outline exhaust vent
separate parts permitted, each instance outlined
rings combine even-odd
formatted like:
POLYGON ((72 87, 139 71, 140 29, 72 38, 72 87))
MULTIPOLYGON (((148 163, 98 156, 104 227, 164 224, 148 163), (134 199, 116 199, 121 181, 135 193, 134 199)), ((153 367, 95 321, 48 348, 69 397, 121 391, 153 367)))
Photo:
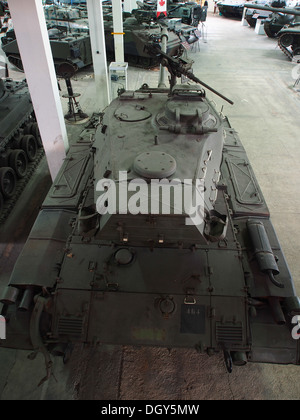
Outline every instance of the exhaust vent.
POLYGON ((225 324, 217 323, 216 328, 216 339, 218 343, 242 343, 243 341, 243 329, 242 324, 225 324))
POLYGON ((77 336, 82 336, 83 332, 83 319, 81 318, 69 317, 60 317, 58 321, 58 335, 66 335, 77 336))

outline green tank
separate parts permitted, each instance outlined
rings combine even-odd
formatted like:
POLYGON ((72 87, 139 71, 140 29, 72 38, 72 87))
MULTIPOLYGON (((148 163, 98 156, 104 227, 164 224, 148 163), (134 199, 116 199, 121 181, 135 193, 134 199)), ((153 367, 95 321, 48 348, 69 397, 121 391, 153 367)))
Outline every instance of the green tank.
POLYGON ((168 18, 180 18, 182 22, 182 23, 196 27, 197 27, 199 23, 203 20, 203 13, 206 13, 204 8, 203 8, 198 4, 194 2, 188 2, 172 7, 170 7, 168 11, 168 18))
MULTIPOLYGON (((248 4, 246 7, 251 9, 255 8, 272 12, 276 14, 283 14, 287 16, 292 16, 292 21, 274 34, 278 37, 278 45, 280 48, 290 60, 293 60, 293 57, 300 55, 300 7, 290 8, 278 8, 266 6, 260 6, 248 4)), ((267 23, 267 30, 266 32, 270 31, 269 23, 267 23)))
POLYGON ((43 154, 42 144, 29 92, 28 87, 25 81, 15 81, 9 78, 1 78, 0 81, 0 170, 0 225, 4 222, 22 191, 26 183, 30 177, 43 154))
MULTIPOLYGON (((255 27, 257 22, 257 19, 264 19, 266 23, 268 20, 268 22, 272 20, 272 12, 267 10, 255 9, 251 9, 247 7, 248 2, 245 7, 246 7, 245 19, 251 27, 255 27)), ((256 6, 266 6, 277 7, 282 8, 286 6, 286 2, 284 1, 277 0, 273 1, 267 0, 254 0, 256 1, 251 1, 249 4, 256 6)), ((266 29, 266 24, 265 27, 266 29)))
POLYGON ((0 340, 2 347, 31 350, 44 353, 48 378, 51 374, 51 356, 59 354, 67 356, 74 343, 150 346, 170 348, 193 348, 200 353, 215 354, 224 353, 227 369, 253 362, 284 364, 300 364, 298 325, 300 305, 288 267, 271 221, 269 211, 241 141, 226 117, 216 111, 204 88, 217 92, 198 79, 191 71, 191 63, 169 56, 154 44, 148 44, 147 53, 158 55, 170 73, 171 88, 150 88, 145 84, 139 90, 124 92, 107 107, 96 130, 93 143, 79 141, 73 144, 59 174, 50 190, 26 244, 17 262, 1 300, 4 305, 1 315, 6 321, 6 339, 0 340), (177 85, 177 77, 184 75, 197 83, 177 85))
POLYGON ((277 37, 279 32, 283 27, 287 25, 291 25, 295 20, 295 16, 293 15, 289 15, 285 14, 282 12, 278 13, 272 13, 270 17, 265 20, 264 27, 265 32, 268 37, 273 38, 277 37))

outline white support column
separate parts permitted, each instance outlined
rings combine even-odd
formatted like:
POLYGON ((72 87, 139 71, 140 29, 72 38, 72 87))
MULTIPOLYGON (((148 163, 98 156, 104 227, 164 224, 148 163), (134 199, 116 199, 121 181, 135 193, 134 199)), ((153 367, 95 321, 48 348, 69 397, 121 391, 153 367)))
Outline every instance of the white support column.
POLYGON ((249 26, 249 25, 246 19, 246 14, 248 9, 245 7, 244 6, 243 13, 241 22, 241 26, 249 26))
POLYGON ((136 0, 124 0, 123 4, 124 6, 124 11, 127 12, 132 13, 130 12, 134 9, 137 9, 138 8, 136 0))
POLYGON ((122 8, 122 4, 121 0, 112 0, 113 23, 113 30, 115 34, 114 36, 115 54, 115 62, 120 62, 120 63, 124 62, 124 49, 123 34, 122 36, 123 30, 123 23, 122 8))
POLYGON ((95 80, 95 97, 98 102, 97 105, 100 112, 109 104, 109 89, 106 54, 105 39, 103 20, 102 2, 99 0, 87 0, 87 5, 91 45, 95 80))
POLYGON ((34 109, 46 155, 51 176, 53 180, 58 172, 66 155, 66 151, 68 148, 68 141, 66 129, 55 70, 45 20, 42 3, 40 0, 28 0, 24 1, 14 0, 9 0, 8 3, 13 22, 19 49, 34 109))

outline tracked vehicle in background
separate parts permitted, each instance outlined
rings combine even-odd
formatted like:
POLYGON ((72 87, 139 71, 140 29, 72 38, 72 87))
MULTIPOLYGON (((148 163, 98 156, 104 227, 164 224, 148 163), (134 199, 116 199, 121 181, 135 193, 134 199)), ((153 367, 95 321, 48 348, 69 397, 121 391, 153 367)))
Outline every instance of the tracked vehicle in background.
MULTIPOLYGON (((245 19, 251 27, 255 27, 257 22, 257 19, 264 19, 266 23, 267 21, 269 22, 272 18, 272 12, 267 10, 255 9, 251 9, 247 7, 248 3, 247 2, 245 6, 246 8, 245 19)), ((285 1, 277 0, 269 1, 271 0, 256 0, 254 1, 250 1, 249 5, 250 4, 251 4, 255 6, 266 6, 277 7, 282 8, 286 6, 286 2, 285 1)))
POLYGON ((4 222, 14 205, 25 185, 43 154, 42 144, 28 88, 26 81, 15 81, 9 78, 1 78, 0 81, 0 225, 4 222))
MULTIPOLYGON (((284 14, 288 16, 293 16, 293 21, 286 25, 275 34, 278 38, 278 45, 280 48, 289 59, 292 60, 294 56, 300 56, 300 6, 292 9, 288 8, 278 8, 266 6, 260 6, 248 4, 246 7, 252 9, 254 8, 264 10, 270 11, 274 13, 280 14, 284 14)), ((267 26, 267 33, 269 29, 267 26)))
MULTIPOLYGON (((92 64, 92 56, 90 38, 88 34, 72 33, 67 34, 57 28, 49 28, 48 32, 53 59, 56 70, 58 69, 60 64, 67 62, 73 65, 75 70, 88 66, 92 64)), ((23 71, 23 66, 14 30, 10 29, 1 39, 2 43, 2 49, 10 63, 12 64, 20 70, 23 71)))
POLYGON ((140 90, 124 92, 107 107, 97 129, 93 143, 79 141, 72 146, 58 176, 50 190, 1 300, 7 327, 6 340, 0 341, 2 346, 43 352, 45 358, 48 378, 51 373, 51 354, 66 354, 73 343, 152 346, 194 348, 199 352, 212 355, 223 351, 228 371, 249 362, 300 364, 299 340, 292 338, 293 323, 300 312, 300 305, 288 267, 270 219, 269 211, 237 132, 206 96, 206 89, 218 93, 191 73, 191 64, 181 58, 174 59, 148 40, 147 52, 159 57, 170 73, 170 90, 163 86, 163 76, 157 89, 144 84, 140 90), (196 83, 179 85, 175 82, 183 74, 196 83))
MULTIPOLYGON (((90 38, 88 33, 67 33, 57 28, 49 28, 48 31, 54 64, 57 72, 59 65, 66 62, 72 65, 76 71, 92 64, 92 56, 90 38)), ((159 65, 159 61, 156 57, 152 57, 145 51, 143 41, 144 37, 149 35, 159 43, 160 41, 160 26, 148 27, 147 25, 139 24, 135 18, 128 18, 123 22, 124 33, 124 49, 125 61, 131 65, 146 68, 150 68, 159 65)), ((14 30, 12 29, 5 34, 1 39, 2 43, 2 49, 10 63, 23 72, 23 66, 14 30)), ((106 53, 109 61, 114 61, 114 50, 113 23, 110 21, 104 21, 104 27, 106 46, 106 53)), ((173 56, 181 56, 184 51, 182 44, 183 40, 174 32, 170 31, 168 35, 167 52, 173 56)))
POLYGON ((271 16, 266 19, 264 24, 264 28, 265 32, 268 37, 273 38, 277 37, 279 32, 284 26, 289 25, 293 23, 295 19, 295 15, 289 15, 281 12, 279 13, 272 13, 271 16))
POLYGON ((221 15, 227 18, 228 17, 242 18, 243 10, 245 2, 246 4, 245 0, 221 0, 216 2, 216 4, 218 8, 221 15))
MULTIPOLYGON (((167 7, 167 15, 169 19, 176 18, 181 19, 182 23, 196 27, 198 26, 205 11, 202 6, 194 2, 179 3, 173 2, 168 2, 167 7)), ((138 2, 139 8, 132 10, 132 13, 137 20, 141 23, 155 21, 157 18, 156 14, 157 6, 155 2, 152 4, 147 4, 138 2)))

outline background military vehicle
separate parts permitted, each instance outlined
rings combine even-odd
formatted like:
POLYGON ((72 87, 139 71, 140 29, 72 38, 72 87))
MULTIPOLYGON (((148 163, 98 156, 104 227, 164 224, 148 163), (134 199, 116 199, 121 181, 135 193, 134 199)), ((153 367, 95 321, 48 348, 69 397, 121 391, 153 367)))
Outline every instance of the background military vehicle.
MULTIPOLYGON (((252 9, 246 8, 245 18, 251 27, 255 27, 258 18, 261 19, 265 19, 267 20, 272 14, 273 13, 267 10, 256 9, 252 9)), ((286 2, 278 0, 280 1, 274 0, 276 1, 264 0, 255 0, 257 1, 252 1, 249 3, 255 6, 257 5, 264 6, 279 7, 281 8, 286 6, 286 2)), ((246 7, 249 4, 247 3, 246 7)))
MULTIPOLYGON (((92 64, 92 56, 90 38, 88 33, 81 33, 78 22, 78 28, 79 32, 75 31, 69 32, 53 27, 49 28, 48 31, 54 63, 57 71, 60 64, 67 62, 73 65, 74 69, 77 70, 92 64)), ((124 30, 124 49, 125 61, 132 65, 146 68, 150 68, 159 65, 158 60, 148 55, 144 50, 143 37, 148 34, 154 39, 160 42, 160 27, 158 24, 150 25, 140 23, 133 17, 124 20, 123 26, 124 30)), ((9 61, 23 72, 23 67, 14 30, 12 29, 1 38, 3 51, 6 55, 9 61)), ((109 20, 104 20, 104 27, 106 46, 106 50, 108 61, 114 61, 114 38, 112 34, 113 30, 113 22, 109 20)), ((174 32, 170 31, 168 36, 167 49, 168 53, 175 56, 180 56, 183 52, 182 39, 174 32)), ((188 28, 184 28, 186 32, 188 28)))
MULTIPOLYGON (((159 59, 150 55, 145 50, 144 38, 149 36, 159 44, 161 41, 161 31, 159 25, 151 25, 139 24, 137 20, 133 17, 125 19, 123 23, 124 35, 124 48, 125 62, 127 62, 131 65, 146 68, 150 68, 159 65, 159 59)), ((182 41, 178 35, 172 31, 168 33, 167 49, 168 53, 173 56, 181 56, 184 50, 182 46, 182 41)), ((107 57, 109 61, 114 61, 114 38, 112 34, 113 30, 112 22, 108 21, 104 21, 104 27, 107 57)))
MULTIPOLYGON (((48 31, 53 58, 56 69, 58 68, 61 63, 67 62, 73 65, 76 70, 92 64, 92 57, 90 39, 88 34, 69 33, 67 34, 57 28, 50 28, 48 31)), ((23 71, 23 67, 17 42, 13 28, 1 38, 2 44, 2 49, 11 64, 12 64, 22 71, 23 71)))
POLYGON ((244 0, 220 0, 222 1, 217 1, 217 6, 221 15, 225 17, 233 17, 242 18, 243 10, 245 2, 244 0))
POLYGON ((27 181, 43 154, 42 144, 32 105, 28 87, 25 81, 15 81, 9 78, 1 78, 0 81, 0 183, 0 225, 9 213, 27 181))
POLYGON ((292 24, 297 18, 293 15, 289 15, 282 12, 276 12, 278 13, 273 13, 267 18, 266 19, 264 25, 264 29, 267 36, 271 38, 277 37, 279 32, 284 26, 292 24))
MULTIPOLYGON (((300 19, 299 20, 300 14, 300 7, 299 9, 299 13, 297 21, 292 22, 288 26, 284 26, 277 34, 279 38, 278 40, 278 44, 281 49, 291 61, 296 56, 300 56, 300 19)), ((299 57, 297 62, 300 62, 300 57, 299 57)))
MULTIPOLYGON (((194 2, 188 2, 179 4, 174 2, 168 2, 167 7, 167 18, 171 19, 174 18, 181 18, 182 23, 196 27, 197 27, 202 18, 203 9, 200 5, 194 2)), ((138 2, 140 8, 136 9, 132 9, 132 13, 139 22, 150 22, 156 20, 156 11, 157 7, 155 3, 151 4, 144 3, 138 2)))
POLYGON ((226 118, 218 113, 202 87, 211 89, 191 73, 191 63, 170 57, 152 44, 148 44, 148 52, 159 56, 170 72, 171 89, 143 87, 139 90, 124 92, 106 108, 92 144, 81 142, 73 145, 46 199, 1 300, 4 306, 1 313, 7 320, 7 337, 1 341, 2 346, 43 352, 49 377, 51 373, 51 354, 64 354, 72 343, 129 345, 195 348, 198 352, 212 355, 223 351, 228 371, 249 362, 300 364, 299 340, 292 339, 292 320, 300 311, 300 305, 288 267, 270 219, 269 211, 239 137, 226 118), (169 212, 164 211, 165 201, 154 193, 154 207, 149 207, 150 187, 163 180, 164 185, 172 183, 174 194, 169 191, 169 212), (196 206, 194 212, 189 212, 190 205, 198 191, 202 195, 204 208, 196 206), (176 85, 176 79, 183 74, 193 80, 195 84, 176 85), (187 197, 184 211, 182 190, 190 185, 192 194, 187 197), (123 197, 113 212, 113 192, 123 197), (189 216, 200 216, 200 222, 190 222, 189 216))
POLYGON ((64 29, 69 31, 67 32, 84 32, 88 33, 89 29, 87 9, 84 7, 77 6, 75 7, 64 7, 60 5, 53 4, 51 5, 45 5, 44 10, 45 18, 48 25, 57 27, 60 29, 64 29))
POLYGON ((292 9, 288 8, 278 8, 266 6, 255 6, 250 4, 245 7, 252 9, 255 8, 270 11, 274 13, 283 13, 286 15, 290 15, 294 17, 293 21, 289 24, 285 26, 276 33, 278 37, 278 44, 280 48, 291 61, 294 56, 300 55, 300 7, 296 7, 292 9))

